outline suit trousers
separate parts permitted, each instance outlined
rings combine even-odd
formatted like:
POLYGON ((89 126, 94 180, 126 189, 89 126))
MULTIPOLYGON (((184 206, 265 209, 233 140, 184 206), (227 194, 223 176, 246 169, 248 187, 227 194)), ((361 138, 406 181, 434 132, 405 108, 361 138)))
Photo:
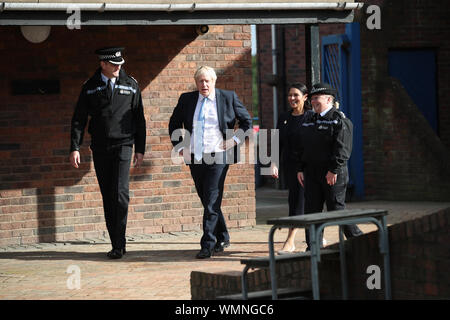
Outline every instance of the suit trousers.
POLYGON ((126 244, 125 238, 129 199, 129 173, 133 147, 130 145, 120 145, 118 146, 107 147, 100 149, 96 148, 93 152, 93 158, 95 169, 103 200, 104 214, 107 228, 113 248, 120 249, 125 248, 126 244))
MULTIPOLYGON (((347 186, 349 179, 347 167, 341 168, 337 175, 337 180, 335 184, 331 186, 326 182, 326 175, 328 171, 327 167, 311 166, 306 166, 304 171, 305 187, 305 214, 322 212, 323 210, 324 203, 326 203, 327 211, 341 210, 345 209, 345 199, 347 186)), ((352 225, 344 225, 343 230, 346 237, 349 238, 357 236, 362 234, 362 231, 354 224, 352 225)), ((305 230, 306 234, 306 239, 309 249, 309 230, 305 230)), ((320 244, 322 245, 323 232, 320 238, 320 244)))
POLYGON ((202 249, 213 250, 216 243, 217 242, 229 241, 229 235, 224 217, 221 209, 221 205, 223 194, 224 184, 229 165, 224 163, 222 164, 209 164, 203 162, 196 164, 193 163, 189 165, 191 174, 194 181, 197 193, 202 203, 204 209, 203 218, 203 235, 200 242, 202 249))

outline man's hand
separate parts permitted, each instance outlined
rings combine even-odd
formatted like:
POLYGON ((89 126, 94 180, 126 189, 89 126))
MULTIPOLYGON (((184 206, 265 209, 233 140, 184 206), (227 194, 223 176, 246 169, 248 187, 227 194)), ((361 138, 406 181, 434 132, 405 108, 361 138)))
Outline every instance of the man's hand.
POLYGON ((302 187, 304 188, 304 176, 303 172, 298 172, 297 175, 298 180, 302 187))
POLYGON ((337 174, 333 173, 329 171, 328 170, 326 177, 327 183, 331 186, 335 184, 337 180, 337 174))
POLYGON ((236 142, 232 137, 231 139, 225 140, 223 142, 222 148, 223 150, 227 150, 234 147, 237 143, 236 142))
POLYGON ((138 168, 142 165, 144 156, 142 153, 135 153, 133 161, 135 167, 138 168))
POLYGON ((71 165, 75 168, 79 168, 80 162, 80 155, 79 151, 72 151, 69 156, 69 158, 71 165))

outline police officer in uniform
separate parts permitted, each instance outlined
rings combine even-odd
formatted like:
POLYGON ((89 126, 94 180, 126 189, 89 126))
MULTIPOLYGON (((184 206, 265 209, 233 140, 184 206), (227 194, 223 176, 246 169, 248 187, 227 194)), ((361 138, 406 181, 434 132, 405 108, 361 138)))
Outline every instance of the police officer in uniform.
MULTIPOLYGON (((301 140, 297 149, 298 169, 298 180, 305 189, 305 214, 322 212, 325 201, 328 211, 345 209, 345 198, 347 185, 349 179, 347 165, 352 149, 352 142, 353 126, 351 121, 340 111, 336 107, 336 91, 328 83, 319 83, 314 85, 310 93, 311 104, 314 111, 308 111, 305 115, 301 130, 301 140)), ((362 231, 355 225, 346 225, 342 227, 346 238, 362 235, 362 231)), ((309 232, 306 232, 306 237, 309 250, 309 232)))
POLYGON ((120 259, 126 252, 126 242, 125 237, 129 198, 129 174, 131 158, 137 168, 142 164, 145 151, 146 126, 140 89, 135 79, 127 75, 120 66, 125 62, 122 55, 123 47, 109 47, 96 50, 100 62, 100 66, 92 77, 83 84, 74 112, 71 123, 71 130, 70 161, 73 167, 78 168, 80 164, 80 154, 79 150, 83 140, 84 131, 89 118, 88 132, 91 136, 91 147, 96 174, 103 200, 105 219, 112 246, 112 250, 106 254, 110 259, 120 259), (135 148, 133 158, 133 144, 135 148))

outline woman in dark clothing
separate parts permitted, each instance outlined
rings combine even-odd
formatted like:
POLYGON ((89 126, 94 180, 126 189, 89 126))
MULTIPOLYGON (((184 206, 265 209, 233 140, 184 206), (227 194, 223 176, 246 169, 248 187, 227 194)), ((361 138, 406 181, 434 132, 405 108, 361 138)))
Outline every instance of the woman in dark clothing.
MULTIPOLYGON (((285 167, 285 175, 289 192, 288 198, 289 208, 289 216, 300 215, 304 214, 304 189, 300 184, 297 178, 296 161, 294 153, 294 146, 298 143, 299 135, 299 131, 305 110, 310 109, 308 98, 308 89, 303 83, 294 83, 289 87, 288 98, 291 110, 280 115, 277 126, 279 130, 279 142, 280 158, 285 167)), ((289 231, 288 236, 279 254, 290 253, 295 250, 295 244, 294 242, 297 229, 291 228, 289 231)), ((279 177, 279 171, 277 165, 272 163, 272 175, 275 179, 279 177)))

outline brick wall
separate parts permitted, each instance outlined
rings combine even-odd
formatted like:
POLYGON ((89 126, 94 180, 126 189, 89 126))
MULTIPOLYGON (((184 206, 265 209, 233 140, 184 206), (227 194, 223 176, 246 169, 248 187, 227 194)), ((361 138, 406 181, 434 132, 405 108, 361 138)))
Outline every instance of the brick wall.
POLYGON ((376 1, 381 8, 381 30, 370 30, 365 27, 366 18, 365 7, 357 13, 356 20, 361 22, 361 62, 363 131, 365 183, 366 199, 425 200, 450 200, 450 184, 442 178, 450 172, 450 138, 449 104, 446 98, 450 87, 450 80, 448 76, 450 41, 447 18, 449 11, 445 1, 436 1, 426 4, 421 0, 403 1, 376 1), (388 76, 388 52, 390 48, 401 49, 416 48, 434 48, 437 56, 437 93, 439 137, 434 133, 416 106, 411 100, 400 83, 388 76))
MULTIPOLYGON (((1 27, 0 59, 2 63, 2 75, 0 79, 0 213, 0 245, 73 240, 107 235, 103 215, 102 203, 89 149, 89 137, 87 133, 81 150, 82 164, 79 170, 71 168, 68 162, 70 127, 70 120, 82 83, 90 77, 98 66, 98 59, 93 53, 96 48, 111 45, 126 46, 124 70, 138 80, 142 93, 147 124, 147 142, 144 166, 139 169, 131 168, 130 201, 127 234, 156 233, 175 231, 200 230, 202 221, 202 210, 187 166, 173 164, 170 157, 171 145, 167 127, 169 118, 180 94, 185 91, 195 89, 193 74, 197 67, 204 64, 214 67, 218 75, 217 88, 234 89, 250 111, 252 99, 250 45, 250 26, 210 26, 209 33, 198 37, 193 26, 108 26, 84 27, 80 30, 71 31, 63 27, 52 27, 49 38, 41 44, 31 44, 21 35, 19 27, 1 27), (11 80, 56 79, 60 81, 60 93, 50 95, 12 95, 11 80)), ((223 210, 230 228, 255 225, 254 173, 253 164, 232 165, 227 177, 223 202, 223 210)))
MULTIPOLYGON (((393 299, 450 299, 450 293, 448 268, 450 264, 450 256, 448 250, 448 242, 450 238, 450 209, 447 208, 436 213, 402 223, 393 225, 388 228, 390 245, 391 279, 392 295, 393 299)), ((378 265, 383 273, 383 262, 380 256, 374 253, 378 251, 378 235, 374 232, 367 235, 365 241, 349 241, 349 256, 350 262, 348 272, 350 276, 349 280, 352 284, 349 289, 349 297, 355 299, 384 299, 384 290, 368 290, 366 284, 369 275, 366 271, 369 265, 378 265)), ((384 273, 382 275, 382 288, 384 288, 384 273)))
MULTIPOLYGON (((450 79, 448 74, 450 42, 448 23, 449 8, 443 0, 426 3, 420 0, 408 1, 373 0, 365 2, 365 7, 355 13, 355 21, 360 22, 361 40, 361 74, 362 96, 363 146, 365 199, 449 201, 450 197, 450 182, 441 178, 450 172, 450 108, 447 97, 450 89, 450 79), (390 48, 400 49, 415 48, 431 48, 435 50, 437 58, 438 125, 439 135, 434 133, 400 84, 388 76, 388 52, 390 48), (381 30, 370 30, 365 26, 369 15, 365 13, 369 4, 379 5, 381 9, 381 30)), ((304 62, 304 26, 290 26, 278 26, 285 29, 285 81, 305 81, 304 62)), ((266 76, 272 72, 270 37, 270 26, 258 26, 258 52, 260 56, 260 74, 263 83, 266 76)), ((273 115, 272 90, 268 84, 261 83, 263 94, 260 98, 260 114, 263 128, 271 128, 273 124, 273 115)), ((344 25, 335 24, 329 25, 320 25, 320 36, 331 34, 341 34, 345 32, 344 25)))
MULTIPOLYGON (((448 248, 448 244, 450 240, 450 207, 438 212, 400 223, 388 226, 389 242, 392 299, 400 300, 407 299, 450 299, 449 275, 450 259, 448 248)), ((384 275, 383 260, 379 250, 379 238, 378 231, 374 231, 346 241, 346 257, 349 299, 364 300, 379 300, 384 299, 384 275), (372 265, 380 266, 381 276, 381 289, 368 289, 366 280, 373 275, 372 271, 368 273, 367 268, 372 265)), ((215 274, 193 271, 191 275, 191 289, 192 299, 213 299, 218 296, 237 293, 241 293, 241 273, 215 274)), ((277 265, 277 277, 280 288, 289 286, 304 289, 311 289, 311 278, 309 257, 301 261, 277 265)), ((342 295, 340 277, 340 270, 339 259, 330 257, 318 263, 321 299, 341 299, 342 295)), ((270 289, 270 274, 268 269, 259 269, 249 272, 249 291, 264 290, 270 289)), ((326 248, 339 250, 338 243, 326 248)))

